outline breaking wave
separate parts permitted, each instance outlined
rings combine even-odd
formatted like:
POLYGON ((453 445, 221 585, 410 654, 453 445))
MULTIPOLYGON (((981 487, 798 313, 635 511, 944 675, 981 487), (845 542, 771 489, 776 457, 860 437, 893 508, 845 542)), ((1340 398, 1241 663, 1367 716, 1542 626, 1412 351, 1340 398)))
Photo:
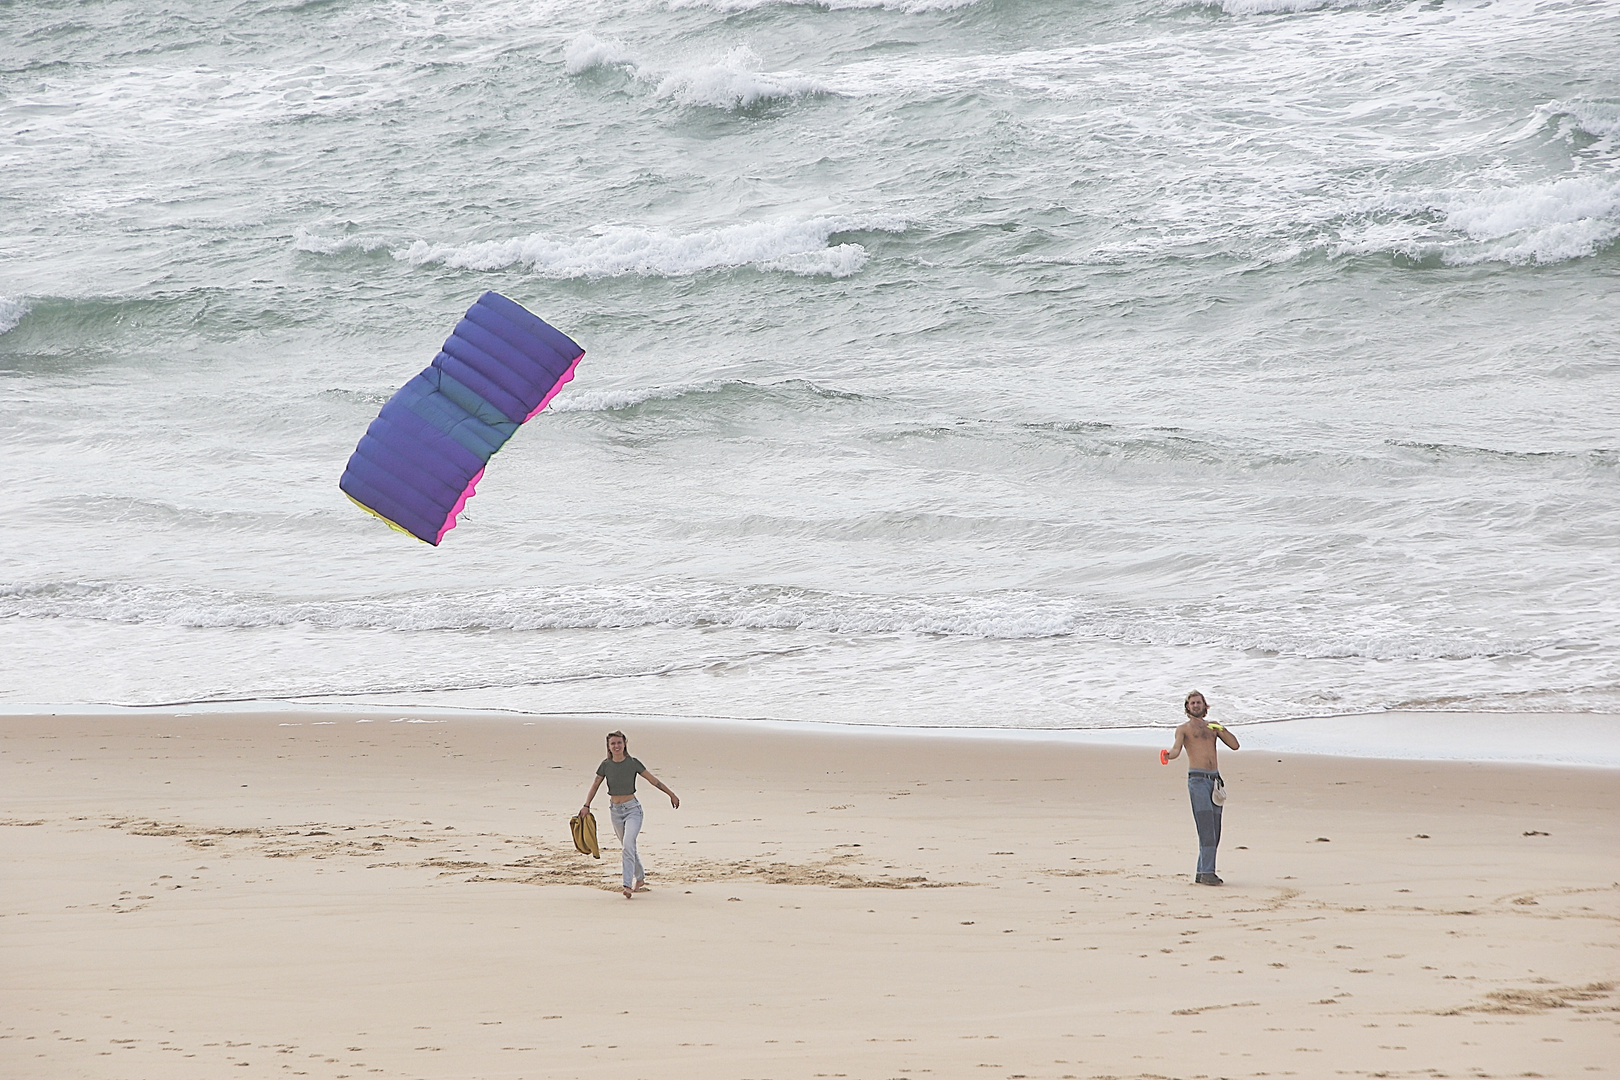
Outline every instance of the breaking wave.
POLYGON ((761 10, 770 7, 808 7, 830 11, 857 10, 882 10, 908 14, 920 14, 942 11, 953 11, 976 4, 980 0, 666 0, 669 10, 702 9, 729 13, 761 10))
POLYGON ((1551 182, 1493 189, 1443 189, 1385 196, 1354 215, 1341 234, 1345 241, 1336 247, 1340 254, 1362 254, 1383 251, 1453 267, 1500 261, 1513 265, 1554 263, 1592 256, 1620 238, 1620 181, 1593 176, 1575 176, 1551 182))
POLYGON ((579 75, 597 68, 621 67, 639 81, 654 85, 654 97, 672 100, 681 105, 729 110, 744 108, 764 101, 835 92, 826 82, 793 72, 760 72, 760 58, 747 46, 737 46, 717 60, 663 68, 642 62, 628 46, 616 40, 601 40, 587 33, 576 36, 565 49, 565 69, 569 75, 579 75))
POLYGON ((0 296, 0 334, 4 334, 15 328, 27 314, 30 306, 23 300, 4 296, 0 296))
POLYGON ((1217 9, 1228 15, 1241 16, 1301 13, 1327 8, 1358 8, 1377 1, 1375 0, 1203 0, 1190 6, 1217 9))
POLYGON ((571 75, 581 74, 594 68, 625 65, 633 67, 637 64, 634 54, 621 42, 611 40, 605 41, 588 34, 580 34, 573 39, 565 50, 565 71, 571 75))
POLYGON ((1267 616, 1197 604, 1167 609, 1098 610, 1075 598, 1020 591, 957 595, 895 596, 760 585, 661 583, 631 586, 562 586, 312 601, 218 590, 169 588, 102 582, 76 582, 0 588, 0 618, 67 618, 191 628, 236 629, 304 625, 324 630, 416 632, 518 632, 665 628, 800 631, 843 636, 902 633, 996 640, 1025 640, 1077 637, 1135 646, 1214 646, 1235 651, 1317 659, 1444 660, 1521 656, 1558 645, 1552 641, 1503 637, 1489 631, 1453 627, 1333 625, 1327 614, 1315 624, 1328 629, 1306 634, 1295 624, 1270 626, 1267 616))
POLYGON ((731 384, 719 382, 705 382, 694 384, 632 388, 612 390, 596 390, 566 391, 553 401, 549 409, 552 413, 581 412, 612 412, 627 409, 653 401, 673 401, 694 393, 717 392, 731 384))
POLYGON ((1557 100, 1546 103, 1536 110, 1537 115, 1531 126, 1537 129, 1549 121, 1556 121, 1562 137, 1569 138, 1577 134, 1583 134, 1606 142, 1620 135, 1620 104, 1574 99, 1569 101, 1557 100))
POLYGON ((370 252, 387 246, 387 242, 381 239, 351 235, 332 237, 324 237, 311 232, 302 226, 296 226, 293 231, 293 246, 296 250, 319 254, 334 254, 346 251, 370 252))
POLYGON ((877 215, 868 217, 824 216, 743 223, 681 235, 637 226, 605 226, 587 238, 561 239, 537 233, 525 237, 460 244, 433 244, 420 240, 392 254, 396 259, 416 265, 435 263, 456 268, 489 271, 523 264, 544 277, 560 279, 614 277, 624 275, 680 277, 718 269, 746 267, 810 276, 848 277, 863 268, 869 254, 860 243, 827 244, 834 234, 858 231, 903 232, 906 223, 896 217, 877 215))

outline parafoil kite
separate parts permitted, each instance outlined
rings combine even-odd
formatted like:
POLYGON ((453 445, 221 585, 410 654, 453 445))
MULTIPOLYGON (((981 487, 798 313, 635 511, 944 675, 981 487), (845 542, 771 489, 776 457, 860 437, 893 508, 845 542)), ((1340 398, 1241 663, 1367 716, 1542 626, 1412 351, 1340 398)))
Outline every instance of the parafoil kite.
POLYGON ((491 456, 504 445, 519 426, 542 410, 572 377, 584 350, 575 342, 509 298, 492 291, 483 294, 460 321, 430 365, 391 396, 359 442, 338 484, 351 500, 395 528, 438 546, 473 493, 491 456))

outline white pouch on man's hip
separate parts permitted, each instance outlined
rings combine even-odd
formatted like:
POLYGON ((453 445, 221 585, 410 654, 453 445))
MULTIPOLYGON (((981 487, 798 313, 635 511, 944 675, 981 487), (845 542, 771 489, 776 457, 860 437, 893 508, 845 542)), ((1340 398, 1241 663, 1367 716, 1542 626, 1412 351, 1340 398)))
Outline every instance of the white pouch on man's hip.
POLYGON ((1212 803, 1216 806, 1223 806, 1227 801, 1227 794, 1223 779, 1217 777, 1212 791, 1211 798, 1212 803))

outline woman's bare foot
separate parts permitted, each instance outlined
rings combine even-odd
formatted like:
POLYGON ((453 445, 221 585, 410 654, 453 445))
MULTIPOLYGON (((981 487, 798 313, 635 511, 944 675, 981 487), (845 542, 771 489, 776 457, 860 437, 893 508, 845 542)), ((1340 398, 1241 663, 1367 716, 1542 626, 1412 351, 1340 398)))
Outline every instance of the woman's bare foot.
POLYGON ((623 894, 626 899, 633 899, 633 890, 629 887, 622 887, 623 894))
POLYGON ((647 891, 647 886, 644 878, 636 883, 633 889, 634 892, 638 892, 647 891))

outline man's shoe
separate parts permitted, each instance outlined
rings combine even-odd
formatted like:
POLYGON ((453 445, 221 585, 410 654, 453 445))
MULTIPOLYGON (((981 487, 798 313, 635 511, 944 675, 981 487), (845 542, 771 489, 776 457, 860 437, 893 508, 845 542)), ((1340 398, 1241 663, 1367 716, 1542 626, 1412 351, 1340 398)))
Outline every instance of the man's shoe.
POLYGON ((1213 873, 1198 873, 1195 878, 1195 883, 1205 885, 1223 885, 1223 880, 1213 873))

